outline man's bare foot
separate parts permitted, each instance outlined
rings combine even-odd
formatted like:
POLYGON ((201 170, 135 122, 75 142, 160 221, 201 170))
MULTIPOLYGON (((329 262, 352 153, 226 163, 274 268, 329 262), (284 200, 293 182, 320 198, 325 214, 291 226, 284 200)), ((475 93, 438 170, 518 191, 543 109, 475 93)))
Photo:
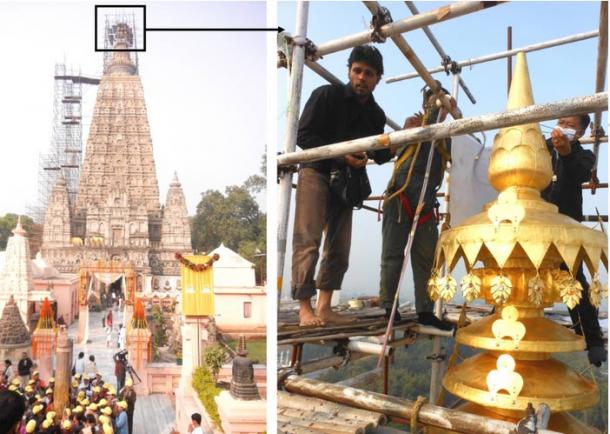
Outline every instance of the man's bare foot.
POLYGON ((325 322, 319 317, 312 313, 300 313, 299 318, 300 316, 300 321, 299 326, 302 327, 313 327, 324 326, 325 322))
POLYGON ((330 309, 326 309, 317 311, 317 316, 322 319, 325 323, 340 324, 348 324, 353 323, 356 319, 345 316, 339 314, 335 312, 330 309))
POLYGON ((315 313, 311 305, 309 300, 303 300, 300 302, 299 321, 299 327, 311 327, 324 326, 325 322, 318 316, 315 313))

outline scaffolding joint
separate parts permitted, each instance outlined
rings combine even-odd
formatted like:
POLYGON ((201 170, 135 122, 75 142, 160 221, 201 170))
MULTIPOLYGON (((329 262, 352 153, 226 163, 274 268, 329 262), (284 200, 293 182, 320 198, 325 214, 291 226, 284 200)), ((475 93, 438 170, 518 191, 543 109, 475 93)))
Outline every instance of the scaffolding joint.
POLYGON ((297 370, 293 368, 285 368, 278 371, 277 380, 277 390, 284 390, 284 386, 286 382, 287 379, 291 376, 295 375, 299 375, 297 370))
POLYGON ((371 30, 371 41, 378 43, 384 43, 387 38, 382 34, 381 29, 384 25, 388 24, 393 22, 390 12, 386 7, 379 6, 376 13, 372 15, 370 26, 371 30))
POLYGON ((429 354, 431 355, 426 356, 426 359, 435 362, 442 362, 446 360, 447 359, 447 355, 445 353, 441 353, 437 354, 435 353, 429 354))

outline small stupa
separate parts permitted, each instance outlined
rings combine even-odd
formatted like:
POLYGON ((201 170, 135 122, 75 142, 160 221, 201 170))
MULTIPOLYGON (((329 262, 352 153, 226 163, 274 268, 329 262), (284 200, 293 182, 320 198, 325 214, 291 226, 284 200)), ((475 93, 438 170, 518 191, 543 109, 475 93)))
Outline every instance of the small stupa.
POLYGON ((30 335, 23 321, 16 303, 12 295, 10 297, 3 309, 0 319, 0 360, 8 359, 15 360, 20 358, 22 352, 29 352, 31 344, 30 335))

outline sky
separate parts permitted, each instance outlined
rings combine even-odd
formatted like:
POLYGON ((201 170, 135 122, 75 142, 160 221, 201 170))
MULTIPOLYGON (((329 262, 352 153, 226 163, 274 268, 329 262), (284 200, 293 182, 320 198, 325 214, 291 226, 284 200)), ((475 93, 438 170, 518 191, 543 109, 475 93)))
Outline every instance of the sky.
MULTIPOLYGON (((189 214, 194 214, 201 193, 209 189, 224 190, 226 186, 240 184, 250 175, 259 174, 266 143, 266 32, 147 32, 147 52, 139 54, 139 63, 152 138, 161 201, 163 204, 175 170, 184 189, 189 214)), ((38 155, 48 149, 52 134, 54 70, 55 62, 64 62, 81 70, 84 75, 100 76, 103 64, 102 54, 94 52, 94 2, 4 2, 0 1, 0 50, 3 54, 3 66, 0 70, 0 142, 5 163, 0 173, 0 215, 10 212, 23 214, 27 204, 37 201, 38 155)), ((264 27, 266 22, 266 6, 264 2, 172 2, 147 2, 147 27, 264 27)), ((83 143, 86 144, 97 86, 83 86, 83 143)), ((260 194, 257 199, 265 207, 265 194, 260 194)))
MULTIPOLYGON (((512 26, 514 48, 598 29, 599 2, 511 2, 431 26, 430 28, 448 55, 458 61, 506 50, 507 26, 512 26)), ((597 38, 527 54, 535 102, 544 103, 594 93, 597 50, 597 38)), ((381 248, 381 224, 374 213, 362 210, 354 212, 350 265, 343 284, 343 297, 378 293, 379 267, 381 248)), ((376 44, 384 58, 385 74, 374 93, 375 98, 388 117, 400 124, 421 106, 421 89, 425 83, 419 78, 388 84, 383 79, 414 70, 389 38, 385 44, 376 44)), ((370 13, 361 2, 312 2, 309 9, 308 38, 318 44, 366 30, 370 21, 370 13)), ((457 99, 465 117, 503 111, 506 105, 507 87, 507 63, 504 59, 467 68, 462 71, 462 77, 478 101, 475 106, 461 93, 457 99)), ((428 69, 441 65, 439 56, 422 31, 417 30, 402 34, 428 69)), ((283 140, 286 105, 287 72, 284 68, 279 72, 277 93, 278 115, 278 149, 283 149, 283 140)), ((343 80, 347 80, 347 60, 349 50, 327 55, 318 62, 343 80)), ((608 214, 608 190, 598 190, 597 194, 584 193, 584 214, 595 214, 595 206, 603 214, 608 214)), ((391 165, 367 167, 374 194, 382 194, 391 173, 391 165)), ((295 23, 295 3, 278 2, 278 23, 289 32, 294 33, 295 23)), ((327 82, 305 67, 301 105, 301 110, 313 90, 327 82)), ((381 2, 382 6, 388 7, 395 21, 412 15, 403 2, 381 2)), ((608 182, 608 147, 602 143, 599 161, 599 177, 602 182, 608 182)), ((283 295, 289 294, 291 251, 289 246, 287 253, 283 295)), ((413 293, 410 267, 402 294, 401 299, 412 299, 413 293)), ((415 2, 421 13, 447 4, 438 2, 415 2)), ((451 90, 451 78, 442 73, 433 75, 451 90)), ((548 134, 556 121, 545 121, 541 127, 543 132, 548 134)), ((486 144, 491 147, 496 131, 488 131, 486 144)), ((294 211, 292 207, 288 239, 290 244, 294 211)), ((607 116, 604 112, 603 125, 607 126, 607 116)))

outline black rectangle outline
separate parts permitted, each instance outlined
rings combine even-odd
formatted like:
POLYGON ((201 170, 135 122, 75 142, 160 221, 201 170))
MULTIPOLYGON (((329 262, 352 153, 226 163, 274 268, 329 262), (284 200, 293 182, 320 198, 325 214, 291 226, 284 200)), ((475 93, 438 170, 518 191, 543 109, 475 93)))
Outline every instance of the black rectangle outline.
POLYGON ((97 52, 146 52, 146 5, 127 5, 123 4, 117 5, 108 5, 110 4, 99 5, 95 4, 94 7, 94 51, 97 52), (140 49, 109 49, 97 48, 97 14, 98 8, 143 8, 143 41, 144 47, 140 49))

